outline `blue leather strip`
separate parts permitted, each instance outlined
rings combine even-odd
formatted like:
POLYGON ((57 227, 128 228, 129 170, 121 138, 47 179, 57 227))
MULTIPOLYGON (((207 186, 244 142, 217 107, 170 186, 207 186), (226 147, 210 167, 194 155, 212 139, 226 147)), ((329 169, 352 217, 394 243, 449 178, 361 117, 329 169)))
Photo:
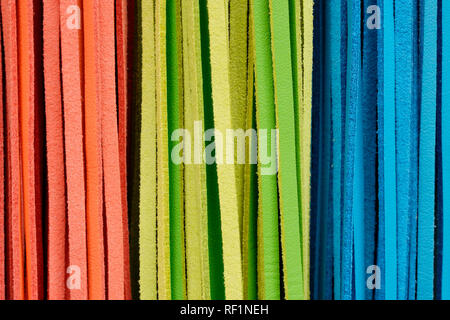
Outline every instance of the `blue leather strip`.
POLYGON ((433 299, 434 295, 434 239, 435 181, 435 171, 436 117, 437 47, 437 7, 438 5, 436 0, 422 0, 423 14, 421 36, 421 43, 423 43, 422 63, 421 88, 420 136, 419 141, 419 194, 418 223, 419 227, 418 232, 418 276, 417 299, 433 299))

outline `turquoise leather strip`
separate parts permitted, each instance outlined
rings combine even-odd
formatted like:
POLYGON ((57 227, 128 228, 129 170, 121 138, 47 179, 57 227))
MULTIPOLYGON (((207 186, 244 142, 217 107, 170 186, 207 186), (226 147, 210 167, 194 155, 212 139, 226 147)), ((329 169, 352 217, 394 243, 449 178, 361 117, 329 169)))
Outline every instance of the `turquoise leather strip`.
POLYGON ((443 247, 442 278, 442 289, 441 291, 442 299, 446 300, 450 299, 450 1, 443 1, 442 4, 442 151, 443 195, 443 247))
POLYGON ((384 29, 384 61, 383 65, 384 81, 384 101, 383 105, 384 121, 383 125, 384 137, 384 174, 385 192, 384 196, 385 206, 385 213, 386 269, 385 273, 386 289, 386 299, 390 300, 397 299, 397 233, 396 172, 396 161, 395 112, 396 108, 395 103, 395 64, 394 27, 394 4, 393 0, 384 1, 383 13, 384 19, 383 31, 384 29))
POLYGON ((434 295, 434 243, 435 195, 435 162, 436 152, 435 148, 436 140, 436 105, 437 83, 437 37, 438 3, 434 0, 421 0, 423 10, 422 15, 421 43, 423 43, 421 85, 421 103, 419 149, 419 180, 418 223, 419 227, 418 232, 418 266, 417 273, 418 277, 417 294, 417 299, 433 299, 434 295))

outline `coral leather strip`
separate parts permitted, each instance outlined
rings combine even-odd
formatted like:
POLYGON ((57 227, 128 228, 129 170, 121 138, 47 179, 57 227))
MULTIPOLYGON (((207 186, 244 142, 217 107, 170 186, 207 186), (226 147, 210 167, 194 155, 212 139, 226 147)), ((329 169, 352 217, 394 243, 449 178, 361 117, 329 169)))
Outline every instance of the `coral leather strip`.
POLYGON ((47 228, 48 232, 47 239, 47 283, 48 289, 47 298, 51 300, 64 300, 66 296, 65 276, 66 260, 66 188, 66 180, 64 166, 64 141, 62 103, 62 90, 60 66, 61 62, 60 51, 60 0, 51 0, 43 2, 43 13, 45 17, 43 28, 44 46, 45 111, 47 133, 46 138, 47 160, 48 205, 47 228))
POLYGON ((89 299, 105 299, 106 295, 105 275, 106 271, 105 262, 105 247, 104 240, 108 236, 103 234, 104 226, 108 222, 103 218, 104 206, 103 192, 105 192, 103 185, 102 140, 102 127, 103 105, 102 70, 103 53, 101 45, 102 38, 100 34, 102 26, 100 22, 100 1, 92 0, 83 0, 84 44, 84 56, 85 62, 84 74, 85 78, 84 87, 85 102, 84 117, 86 164, 86 215, 87 237, 89 299))
POLYGON ((84 84, 83 57, 83 32, 81 28, 81 0, 60 0, 61 59, 61 67, 63 90, 64 135, 65 143, 65 159, 67 203, 68 264, 66 268, 66 286, 68 290, 68 298, 72 300, 84 300, 88 298, 87 248, 86 227, 85 184, 83 132, 83 88, 84 84))
POLYGON ((280 196, 281 240, 283 263, 285 294, 286 299, 294 300, 299 299, 304 299, 304 288, 301 246, 300 221, 297 190, 298 184, 296 172, 295 133, 295 123, 292 75, 289 18, 289 2, 270 1, 270 8, 272 39, 272 50, 274 71, 275 104, 277 124, 279 131, 278 143, 279 157, 279 163, 278 180, 280 196))
MULTIPOLYGON (((129 81, 129 72, 128 68, 130 67, 129 60, 130 52, 129 54, 128 31, 128 1, 124 0, 117 0, 115 3, 115 12, 116 48, 116 66, 117 86, 118 116, 119 147, 120 157, 121 181, 122 199, 127 199, 126 198, 127 182, 126 176, 127 172, 127 165, 128 139, 127 135, 128 127, 128 116, 130 92, 129 81)), ((126 200, 122 200, 123 212, 127 212, 127 204, 126 200)))
MULTIPOLYGON (((278 229, 279 223, 278 214, 277 177, 273 174, 262 174, 270 170, 270 166, 261 162, 261 152, 258 156, 258 229, 258 298, 272 300, 280 299, 279 241, 279 234, 278 229)), ((276 139, 275 134, 276 121, 275 114, 271 42, 270 33, 269 4, 267 0, 263 1, 251 0, 254 26, 253 30, 255 65, 255 93, 257 126, 259 130, 267 130, 267 155, 277 152, 276 144, 273 148, 272 140, 276 139)))
POLYGON ((154 0, 140 0, 138 5, 142 21, 141 39, 142 43, 141 72, 141 124, 140 153, 140 200, 139 208, 140 214, 139 225, 140 275, 140 298, 146 300, 150 299, 153 300, 157 299, 157 270, 156 225, 156 185, 157 181, 156 170, 157 166, 156 151, 156 112, 155 63, 155 23, 154 10, 155 4, 154 0))
POLYGON ((156 66, 156 99, 157 107, 156 111, 157 135, 157 232, 158 258, 158 298, 161 300, 167 300, 171 299, 171 286, 170 282, 171 278, 170 251, 170 223, 169 200, 169 171, 168 164, 169 160, 168 147, 167 88, 166 42, 166 0, 157 0, 155 4, 155 34, 156 66))
POLYGON ((434 214, 435 204, 435 187, 436 127, 437 61, 437 39, 438 17, 438 2, 430 0, 421 0, 422 18, 423 23, 421 31, 421 41, 423 41, 423 48, 421 80, 422 91, 420 113, 419 156, 418 228, 417 286, 417 298, 425 300, 433 299, 434 295, 434 261, 435 257, 434 253, 435 218, 434 214))
MULTIPOLYGON (((1 156, 0 165, 0 233, 0 300, 5 300, 6 296, 6 269, 5 234, 6 210, 6 205, 5 185, 6 187, 5 179, 8 175, 5 175, 5 146, 4 141, 5 133, 6 129, 4 123, 4 109, 5 111, 3 85, 0 89, 0 135, 2 138, 0 142, 0 158, 1 156)), ((0 38, 0 48, 3 52, 3 40, 1 35, 0 38)), ((3 55, 0 59, 0 67, 3 71, 3 55)), ((2 72, 0 79, 3 83, 4 76, 2 72)))
POLYGON ((6 96, 7 150, 8 155, 7 162, 7 195, 8 199, 7 222, 7 253, 8 257, 7 270, 7 299, 22 300, 25 298, 24 283, 24 254, 23 249, 24 243, 23 238, 22 223, 21 170, 19 112, 18 54, 17 33, 17 12, 16 1, 8 0, 2 0, 1 4, 2 16, 2 26, 4 38, 5 49, 5 68, 6 96))
POLYGON ((22 190, 26 261, 26 299, 34 300, 42 298, 43 294, 42 280, 43 280, 41 219, 40 196, 41 178, 39 170, 40 163, 39 150, 40 129, 39 116, 41 105, 37 94, 35 81, 38 81, 36 70, 39 66, 35 57, 35 37, 34 12, 37 8, 37 4, 30 1, 20 1, 17 6, 18 20, 19 68, 19 108, 21 136, 22 178, 23 183, 22 190))
MULTIPOLYGON (((183 78, 181 14, 181 0, 167 0, 167 92, 169 143, 169 157, 179 143, 171 139, 172 133, 176 130, 183 127, 183 78)), ((183 165, 169 160, 169 190, 170 212, 171 277, 172 299, 177 300, 181 300, 186 298, 185 270, 185 250, 184 227, 183 165)))
POLYGON ((128 1, 126 0, 117 0, 115 5, 116 7, 116 66, 118 105, 118 122, 119 144, 120 167, 123 217, 123 236, 125 279, 125 299, 131 299, 130 266, 129 243, 128 214, 127 187, 128 155, 130 151, 128 133, 129 129, 131 90, 131 67, 134 61, 132 52, 135 49, 131 40, 131 32, 133 32, 133 22, 134 18, 135 0, 128 1))
POLYGON ((109 300, 123 300, 125 296, 125 284, 124 231, 121 182, 117 109, 115 67, 115 23, 114 19, 115 7, 112 1, 98 1, 99 5, 97 13, 98 25, 100 32, 97 44, 100 44, 100 62, 101 66, 99 70, 101 78, 101 123, 101 137, 103 164, 104 194, 107 252, 107 295, 109 300))
MULTIPOLYGON (((238 204, 237 199, 236 178, 236 168, 231 164, 217 163, 217 171, 220 197, 220 205, 222 229, 225 290, 226 298, 238 300, 243 299, 242 262, 240 229, 238 204)), ((208 2, 209 25, 210 31, 211 73, 215 128, 219 131, 224 132, 228 129, 233 127, 231 107, 230 62, 230 56, 228 32, 227 7, 225 1, 220 0, 208 2)))

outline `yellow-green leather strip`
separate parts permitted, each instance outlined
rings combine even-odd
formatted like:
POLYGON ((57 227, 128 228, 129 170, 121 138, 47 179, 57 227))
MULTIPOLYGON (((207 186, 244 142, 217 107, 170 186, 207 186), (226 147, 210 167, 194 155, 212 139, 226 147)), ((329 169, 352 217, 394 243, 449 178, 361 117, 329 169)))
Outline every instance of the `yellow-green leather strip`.
POLYGON ((289 15, 289 3, 285 1, 278 1, 270 0, 271 22, 275 93, 275 100, 277 119, 277 126, 279 130, 279 171, 278 178, 280 199, 281 235, 285 295, 286 299, 295 300, 304 298, 304 288, 302 268, 301 243, 298 196, 298 184, 296 170, 295 133, 295 123, 293 89, 292 74, 289 15))
POLYGON ((170 300, 172 295, 170 282, 171 278, 170 263, 170 223, 169 200, 169 171, 168 164, 169 160, 168 149, 168 129, 167 106, 167 76, 166 53, 166 0, 156 0, 155 15, 156 81, 157 115, 157 229, 158 267, 158 299, 163 300, 170 300))
POLYGON ((310 224, 310 182, 311 178, 310 174, 311 164, 311 129, 312 107, 312 89, 313 67, 313 10, 314 0, 304 0, 302 9, 303 33, 303 98, 304 100, 303 105, 302 143, 303 145, 301 153, 301 190, 302 197, 301 201, 302 223, 303 269, 305 287, 305 299, 310 299, 310 290, 309 286, 310 280, 310 224))
MULTIPOLYGON (((225 289, 226 299, 243 299, 242 261, 241 250, 241 240, 239 226, 239 213, 237 197, 236 180, 236 169, 234 165, 222 163, 218 163, 217 167, 220 201, 223 247, 224 273, 225 289)), ((225 133, 227 129, 231 129, 233 125, 231 108, 230 63, 227 14, 227 10, 226 1, 220 0, 208 1, 209 24, 210 34, 210 53, 212 77, 212 86, 215 126, 216 130, 225 133)))
MULTIPOLYGON (((229 0, 229 15, 230 67, 231 104, 231 109, 233 125, 233 129, 246 129, 247 93, 247 66, 248 52, 247 48, 248 28, 248 0, 229 0)), ((239 215, 241 226, 241 235, 242 233, 243 197, 244 173, 245 165, 236 163, 236 184, 239 215)), ((237 158, 237 150, 235 147, 235 162, 237 158)))
MULTIPOLYGON (((258 269, 258 299, 280 300, 279 241, 278 198, 276 171, 271 174, 262 174, 271 166, 261 162, 260 153, 258 159, 258 223, 257 228, 258 250, 257 255, 258 269)), ((267 155, 278 151, 271 148, 271 139, 276 139, 272 131, 276 129, 272 60, 271 40, 269 10, 269 0, 251 0, 253 30, 253 42, 255 66, 256 119, 258 131, 267 133, 267 155)))
POLYGON ((157 168, 156 149, 156 122, 155 53, 155 37, 154 0, 140 0, 139 4, 142 17, 142 37, 141 113, 140 161, 140 180, 139 229, 140 281, 140 297, 144 300, 157 300, 157 259, 156 236, 156 185, 157 179, 156 172, 157 168))
MULTIPOLYGON (((187 299, 210 299, 208 239, 208 228, 206 192, 206 169, 202 159, 204 147, 203 142, 192 139, 191 146, 192 153, 185 166, 185 213, 187 280, 187 299)), ((191 139, 196 135, 202 137, 203 133, 203 101, 200 39, 199 10, 198 2, 185 0, 182 4, 182 15, 183 33, 184 85, 185 127, 191 135, 191 139)))

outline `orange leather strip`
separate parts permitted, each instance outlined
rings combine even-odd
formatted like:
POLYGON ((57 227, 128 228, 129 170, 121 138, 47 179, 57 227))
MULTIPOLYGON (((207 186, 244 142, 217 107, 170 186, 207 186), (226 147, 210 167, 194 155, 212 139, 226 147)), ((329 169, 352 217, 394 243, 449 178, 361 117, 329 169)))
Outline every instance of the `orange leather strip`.
POLYGON ((66 283, 69 300, 80 300, 88 298, 88 289, 86 229, 85 184, 83 137, 83 34, 81 28, 78 28, 77 19, 81 20, 81 0, 60 0, 60 16, 62 72, 63 88, 64 122, 67 200, 68 249, 68 265, 66 271, 67 278, 66 283))
POLYGON ((8 289, 7 294, 7 299, 21 300, 25 298, 24 291, 24 272, 23 239, 21 209, 22 205, 21 194, 20 146, 19 127, 19 119, 18 74, 17 39, 17 27, 16 4, 16 0, 1 0, 2 24, 5 47, 6 104, 7 142, 7 195, 8 199, 7 206, 7 267, 8 271, 7 282, 8 289))
POLYGON ((118 99, 118 121, 119 143, 120 170, 121 178, 122 203, 123 213, 123 226, 124 234, 123 239, 124 243, 125 283, 125 299, 131 299, 130 271, 129 258, 129 245, 127 191, 127 166, 128 136, 129 107, 128 103, 130 100, 130 88, 131 80, 129 75, 129 71, 131 54, 129 54, 129 40, 130 30, 128 24, 128 19, 133 18, 134 6, 134 0, 129 1, 125 0, 116 0, 116 47, 118 99))
POLYGON ((103 186, 102 157, 101 122, 102 112, 101 89, 101 77, 100 60, 102 59, 100 49, 100 40, 98 37, 99 28, 98 19, 99 1, 93 0, 83 0, 84 30, 85 74, 85 140, 87 180, 86 190, 87 200, 87 229, 88 243, 89 299, 103 299, 106 297, 105 286, 105 256, 103 228, 103 186))
MULTIPOLYGON (((5 164, 5 152, 4 139, 5 135, 4 120, 4 104, 3 100, 4 96, 3 91, 3 86, 0 86, 0 155, 0 300, 5 300, 6 296, 5 269, 6 262, 5 243, 5 202, 6 198, 5 193, 5 176, 4 172, 5 164)), ((3 70, 3 57, 4 56, 0 55, 0 70, 3 70)), ((0 50, 4 51, 3 50, 3 41, 0 33, 0 50)), ((0 75, 0 83, 3 83, 3 71, 0 75)))
POLYGON ((47 298, 51 300, 65 300, 66 239, 66 204, 64 158, 64 141, 61 87, 60 56, 60 14, 59 10, 60 0, 45 0, 43 4, 44 19, 43 20, 45 99, 46 124, 47 136, 47 181, 48 185, 47 252, 47 298))
POLYGON ((103 164, 105 188, 105 199, 107 242, 108 299, 115 300, 120 300, 125 298, 125 290, 124 283, 125 279, 124 258, 124 243, 123 239, 124 231, 122 197, 119 146, 117 119, 115 71, 115 23, 114 18, 115 10, 113 1, 106 1, 98 0, 99 7, 98 16, 99 21, 100 41, 96 43, 101 44, 101 85, 102 83, 101 100, 103 109, 102 118, 102 138, 103 164))

